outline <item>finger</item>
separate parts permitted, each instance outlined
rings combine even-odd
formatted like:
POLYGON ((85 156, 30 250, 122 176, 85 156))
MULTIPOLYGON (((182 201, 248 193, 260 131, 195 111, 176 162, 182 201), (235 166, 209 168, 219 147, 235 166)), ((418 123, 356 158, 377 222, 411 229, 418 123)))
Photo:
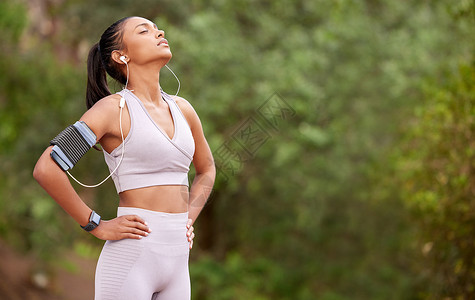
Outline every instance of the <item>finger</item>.
POLYGON ((143 236, 131 233, 125 233, 122 235, 122 239, 142 239, 143 236))
POLYGON ((146 231, 131 227, 128 227, 127 231, 125 232, 130 233, 137 235, 143 236, 147 237, 149 233, 146 231))
POLYGON ((191 236, 192 232, 193 234, 194 228, 192 225, 190 229, 189 227, 189 230, 187 232, 187 236, 191 236))
POLYGON ((130 222, 124 226, 122 230, 126 233, 131 233, 138 234, 142 236, 148 236, 149 233, 151 233, 151 229, 141 223, 137 222, 130 222))
POLYGON ((188 237, 188 241, 190 241, 190 242, 194 239, 195 235, 193 232, 192 235, 188 237))
POLYGON ((190 244, 190 249, 192 249, 193 243, 193 241, 191 241, 190 244))
POLYGON ((146 221, 139 216, 137 215, 126 215, 125 218, 130 221, 132 221, 139 222, 143 224, 148 225, 146 221))
POLYGON ((188 219, 186 226, 188 228, 190 228, 192 225, 192 221, 193 223, 192 219, 188 219))
POLYGON ((146 225, 142 223, 138 222, 134 221, 136 222, 131 222, 127 225, 130 227, 139 229, 149 233, 151 232, 151 229, 146 225))
POLYGON ((136 215, 127 215, 122 217, 124 221, 120 223, 125 227, 129 227, 138 228, 142 230, 150 233, 152 231, 151 230, 148 226, 147 222, 138 216, 136 215))

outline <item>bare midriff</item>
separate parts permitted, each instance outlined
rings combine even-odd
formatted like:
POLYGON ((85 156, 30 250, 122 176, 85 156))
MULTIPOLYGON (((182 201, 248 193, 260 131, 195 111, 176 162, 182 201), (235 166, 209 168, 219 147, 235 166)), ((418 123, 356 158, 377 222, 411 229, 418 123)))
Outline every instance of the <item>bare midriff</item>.
POLYGON ((187 186, 181 185, 162 185, 158 186, 154 186, 129 190, 119 193, 120 203, 119 201, 119 206, 124 207, 133 207, 162 212, 171 213, 182 213, 188 211, 189 191, 187 186))

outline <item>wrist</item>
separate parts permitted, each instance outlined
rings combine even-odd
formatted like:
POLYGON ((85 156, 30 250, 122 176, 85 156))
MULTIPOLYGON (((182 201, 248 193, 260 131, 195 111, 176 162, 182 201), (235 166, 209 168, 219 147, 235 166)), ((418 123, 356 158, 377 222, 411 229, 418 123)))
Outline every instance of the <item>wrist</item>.
POLYGON ((99 226, 101 220, 101 216, 94 211, 92 211, 90 215, 88 225, 87 223, 84 227, 80 225, 81 228, 88 232, 92 231, 93 230, 97 227, 99 226))

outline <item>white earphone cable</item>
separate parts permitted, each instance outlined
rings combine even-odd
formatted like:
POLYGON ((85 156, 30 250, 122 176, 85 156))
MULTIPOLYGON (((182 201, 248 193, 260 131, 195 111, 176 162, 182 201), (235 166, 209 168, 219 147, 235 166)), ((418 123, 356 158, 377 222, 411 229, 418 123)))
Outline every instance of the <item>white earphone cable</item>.
MULTIPOLYGON (((84 187, 90 188, 94 188, 100 186, 112 176, 116 171, 119 167, 123 159, 125 151, 125 142, 122 125, 122 116, 123 108, 125 105, 125 99, 122 95, 119 105, 120 109, 119 118, 119 123, 121 135, 122 143, 122 150, 121 157, 118 164, 112 172, 103 180, 99 183, 94 185, 87 185, 82 183, 78 180, 68 171, 66 171, 69 176, 75 181, 79 184, 84 187)), ((127 76, 126 83, 124 88, 126 92, 130 92, 134 90, 128 91, 127 87, 129 79, 129 68, 126 59, 120 59, 126 64, 127 72, 127 76)), ((175 96, 177 96, 179 92, 181 84, 180 81, 176 75, 168 65, 165 65, 167 68, 174 76, 178 82, 178 87, 175 96)))
MULTIPOLYGON (((123 159, 125 151, 125 147, 123 130, 122 125, 122 116, 123 108, 125 105, 125 98, 122 96, 120 100, 119 107, 120 107, 119 120, 119 125, 121 134, 122 144, 122 153, 119 162, 113 171, 103 180, 99 183, 94 185, 88 185, 84 184, 79 181, 68 171, 66 171, 69 176, 75 181, 79 184, 84 187, 91 188, 93 188, 97 187, 101 185, 111 177, 116 171, 120 165, 123 159)), ((124 59, 123 61, 125 62, 127 69, 127 76, 126 83, 124 89, 128 92, 127 88, 129 77, 129 68, 127 63, 124 59)))
POLYGON ((168 67, 168 65, 165 65, 165 67, 167 67, 167 68, 174 76, 178 82, 178 88, 176 93, 175 96, 177 96, 179 92, 180 88, 180 81, 176 75, 175 74, 170 67, 168 67))
MULTIPOLYGON (((123 159, 125 151, 125 147, 124 138, 122 127, 122 115, 123 107, 120 107, 120 118, 119 122, 121 134, 122 142, 122 152, 120 160, 117 166, 116 167, 104 180, 97 184, 93 185, 88 185, 84 184, 79 181, 71 174, 67 170, 68 175, 79 184, 84 187, 90 188, 94 188, 99 186, 101 185, 113 175, 120 165, 123 159)), ((125 100, 123 97, 121 100, 121 103, 123 98, 125 102, 125 100)))

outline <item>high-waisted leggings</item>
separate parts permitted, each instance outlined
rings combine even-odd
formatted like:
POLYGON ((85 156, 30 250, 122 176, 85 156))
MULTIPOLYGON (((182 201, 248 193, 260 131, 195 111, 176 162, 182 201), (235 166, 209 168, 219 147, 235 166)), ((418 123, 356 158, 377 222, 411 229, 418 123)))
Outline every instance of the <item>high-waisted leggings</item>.
POLYGON ((138 208, 124 207, 118 207, 118 215, 138 215, 144 219, 152 231, 148 236, 141 239, 126 239, 115 241, 106 241, 99 258, 96 270, 95 285, 95 300, 107 300, 111 299, 118 300, 189 300, 191 291, 188 263, 189 257, 189 244, 186 234, 187 230, 186 225, 188 217, 188 212, 182 213, 171 213, 157 212, 138 208))

